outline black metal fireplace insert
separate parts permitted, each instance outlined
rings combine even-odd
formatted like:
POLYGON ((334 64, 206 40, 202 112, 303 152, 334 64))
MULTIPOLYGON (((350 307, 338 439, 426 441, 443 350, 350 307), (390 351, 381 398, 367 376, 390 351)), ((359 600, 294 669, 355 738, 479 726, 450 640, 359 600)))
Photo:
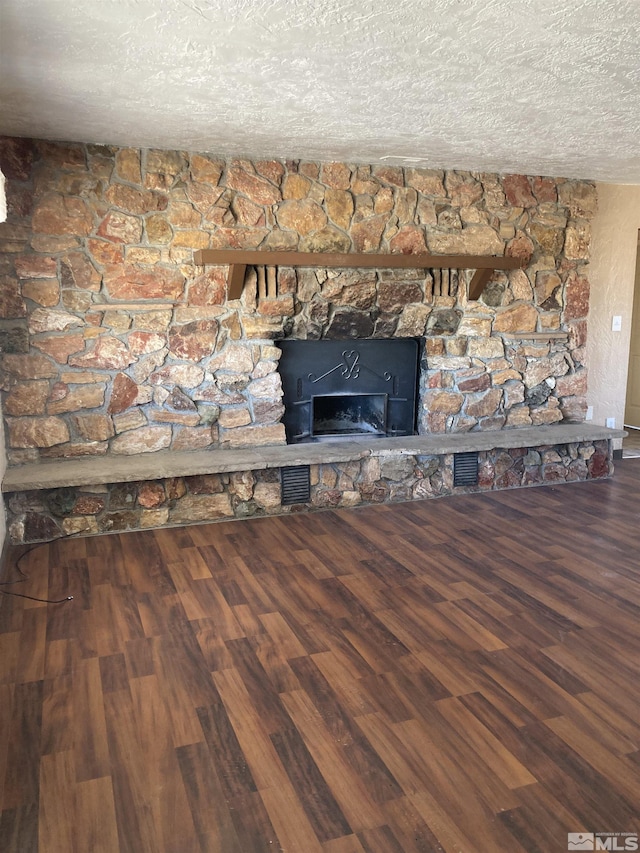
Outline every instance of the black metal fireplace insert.
POLYGON ((279 368, 283 386, 285 411, 284 420, 288 443, 347 438, 358 435, 374 437, 411 435, 415 433, 419 342, 412 338, 397 339, 346 341, 325 340, 317 341, 284 340, 277 343, 282 351, 279 368))

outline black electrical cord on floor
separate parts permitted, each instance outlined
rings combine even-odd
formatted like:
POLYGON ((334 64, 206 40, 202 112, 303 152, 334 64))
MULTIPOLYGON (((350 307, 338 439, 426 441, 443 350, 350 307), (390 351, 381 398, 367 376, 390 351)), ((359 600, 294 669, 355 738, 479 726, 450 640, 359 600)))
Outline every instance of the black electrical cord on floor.
MULTIPOLYGON (((14 567, 22 577, 13 581, 0 582, 0 586, 14 585, 20 583, 24 583, 30 578, 22 569, 20 565, 23 559, 29 554, 36 549, 44 546, 50 544, 49 542, 41 542, 33 545, 19 557, 14 566, 14 567)), ((39 602, 45 603, 58 604, 73 600, 73 596, 69 596, 57 600, 41 598, 15 592, 11 592, 0 589, 0 594, 8 596, 19 597, 39 602)), ((62 538, 68 538, 69 534, 62 538)))

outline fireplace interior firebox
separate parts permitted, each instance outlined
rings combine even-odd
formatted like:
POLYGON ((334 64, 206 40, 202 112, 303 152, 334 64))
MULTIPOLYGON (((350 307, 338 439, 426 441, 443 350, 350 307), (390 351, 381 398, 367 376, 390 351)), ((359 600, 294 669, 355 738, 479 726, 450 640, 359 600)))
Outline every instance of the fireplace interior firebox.
POLYGON ((386 416, 387 394, 337 394, 335 395, 319 395, 312 397, 312 431, 315 436, 330 435, 335 436, 368 433, 378 435, 386 435, 386 416))
POLYGON ((415 433, 419 342, 415 339, 369 340, 358 341, 304 341, 286 340, 279 343, 282 353, 279 367, 283 385, 285 414, 283 419, 289 443, 347 438, 359 435, 374 437, 411 435, 415 433))

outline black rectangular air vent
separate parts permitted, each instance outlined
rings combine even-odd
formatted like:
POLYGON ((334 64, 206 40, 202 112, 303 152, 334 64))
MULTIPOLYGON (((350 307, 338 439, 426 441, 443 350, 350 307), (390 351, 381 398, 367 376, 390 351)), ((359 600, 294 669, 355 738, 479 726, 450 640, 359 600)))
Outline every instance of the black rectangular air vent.
POLYGON ((454 486, 472 486, 478 484, 478 460, 479 456, 478 452, 470 452, 458 453, 454 455, 454 486))
POLYGON ((310 501, 310 466, 306 465, 292 466, 281 468, 281 482, 282 496, 281 501, 282 505, 289 505, 302 503, 306 503, 310 501))

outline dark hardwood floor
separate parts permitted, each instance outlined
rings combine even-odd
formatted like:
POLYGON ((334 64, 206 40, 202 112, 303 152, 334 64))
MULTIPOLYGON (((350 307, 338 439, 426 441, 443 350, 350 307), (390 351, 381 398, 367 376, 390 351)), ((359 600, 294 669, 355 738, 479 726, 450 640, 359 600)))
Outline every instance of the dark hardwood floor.
POLYGON ((640 460, 624 459, 611 480, 421 502, 61 541, 37 548, 22 561, 30 581, 7 589, 53 599, 73 594, 74 601, 56 605, 2 596, 0 602, 0 846, 2 853, 273 853, 566 852, 568 832, 640 832, 640 460))

